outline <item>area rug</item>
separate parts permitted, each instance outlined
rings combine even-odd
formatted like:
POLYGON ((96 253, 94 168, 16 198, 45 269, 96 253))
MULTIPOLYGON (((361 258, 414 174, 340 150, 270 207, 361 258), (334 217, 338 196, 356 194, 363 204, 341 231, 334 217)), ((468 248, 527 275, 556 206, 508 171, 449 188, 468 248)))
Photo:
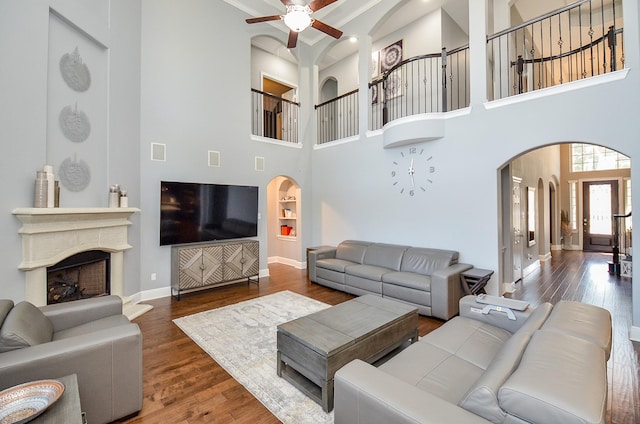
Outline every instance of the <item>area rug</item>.
POLYGON ((174 323, 263 404, 283 423, 333 423, 333 413, 326 414, 320 406, 276 374, 276 341, 277 325, 326 308, 331 306, 310 298, 288 291, 282 291, 277 293, 184 317, 175 319, 174 323))

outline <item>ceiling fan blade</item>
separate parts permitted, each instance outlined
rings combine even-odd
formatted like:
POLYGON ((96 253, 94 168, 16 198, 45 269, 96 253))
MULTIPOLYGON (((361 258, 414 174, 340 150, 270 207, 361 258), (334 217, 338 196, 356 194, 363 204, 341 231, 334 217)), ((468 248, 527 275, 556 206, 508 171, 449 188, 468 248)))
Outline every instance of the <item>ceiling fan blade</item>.
POLYGON ((277 20, 283 19, 281 15, 272 15, 270 16, 266 16, 246 19, 246 22, 249 24, 277 20))
POLYGON ((342 36, 343 32, 322 22, 318 20, 313 20, 311 26, 337 39, 338 39, 342 36))
POLYGON ((291 49, 291 48, 295 48, 297 44, 298 34, 300 33, 291 30, 289 33, 289 35, 287 47, 291 49))
POLYGON ((280 1, 284 4, 282 5, 288 6, 293 4, 291 0, 282 0, 280 1))
POLYGON ((307 6, 314 12, 323 8, 333 3, 338 0, 314 0, 307 6))

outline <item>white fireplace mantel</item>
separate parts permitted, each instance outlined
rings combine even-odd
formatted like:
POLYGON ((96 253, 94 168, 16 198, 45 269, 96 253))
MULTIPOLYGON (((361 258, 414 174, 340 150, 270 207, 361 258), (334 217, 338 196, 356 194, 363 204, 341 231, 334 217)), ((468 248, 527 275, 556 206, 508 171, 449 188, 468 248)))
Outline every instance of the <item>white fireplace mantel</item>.
MULTIPOLYGON (((47 305, 47 268, 77 253, 92 250, 100 250, 111 253, 110 279, 111 293, 119 296, 124 299, 124 269, 123 252, 131 248, 127 239, 127 230, 131 223, 128 218, 133 214, 140 211, 138 208, 17 208, 12 212, 23 224, 19 231, 22 237, 22 261, 18 268, 26 273, 25 299, 37 306, 47 305)), ((140 314, 140 312, 126 313, 131 318, 140 314)), ((151 308, 146 305, 129 305, 129 309, 135 306, 151 308)))

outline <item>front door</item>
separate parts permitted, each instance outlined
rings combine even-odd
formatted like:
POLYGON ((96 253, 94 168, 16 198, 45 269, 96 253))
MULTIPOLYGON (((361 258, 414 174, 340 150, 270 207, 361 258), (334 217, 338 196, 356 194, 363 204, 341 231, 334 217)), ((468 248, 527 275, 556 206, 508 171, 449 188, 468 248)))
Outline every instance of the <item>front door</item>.
POLYGON ((606 181, 583 182, 583 250, 588 251, 612 252, 613 240, 613 215, 618 213, 618 184, 616 180, 606 181))

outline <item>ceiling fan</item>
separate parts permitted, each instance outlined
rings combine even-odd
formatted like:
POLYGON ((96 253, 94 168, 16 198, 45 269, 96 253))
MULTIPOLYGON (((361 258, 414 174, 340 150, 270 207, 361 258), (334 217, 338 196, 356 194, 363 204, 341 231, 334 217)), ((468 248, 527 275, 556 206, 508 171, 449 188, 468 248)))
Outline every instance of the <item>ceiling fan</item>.
POLYGON ((290 30, 287 47, 292 49, 297 45, 298 33, 310 26, 327 34, 337 39, 341 37, 343 33, 339 30, 311 17, 312 13, 333 3, 338 0, 314 0, 304 6, 293 3, 293 0, 280 0, 286 7, 286 15, 275 15, 245 19, 248 24, 277 20, 284 20, 284 22, 290 30))

